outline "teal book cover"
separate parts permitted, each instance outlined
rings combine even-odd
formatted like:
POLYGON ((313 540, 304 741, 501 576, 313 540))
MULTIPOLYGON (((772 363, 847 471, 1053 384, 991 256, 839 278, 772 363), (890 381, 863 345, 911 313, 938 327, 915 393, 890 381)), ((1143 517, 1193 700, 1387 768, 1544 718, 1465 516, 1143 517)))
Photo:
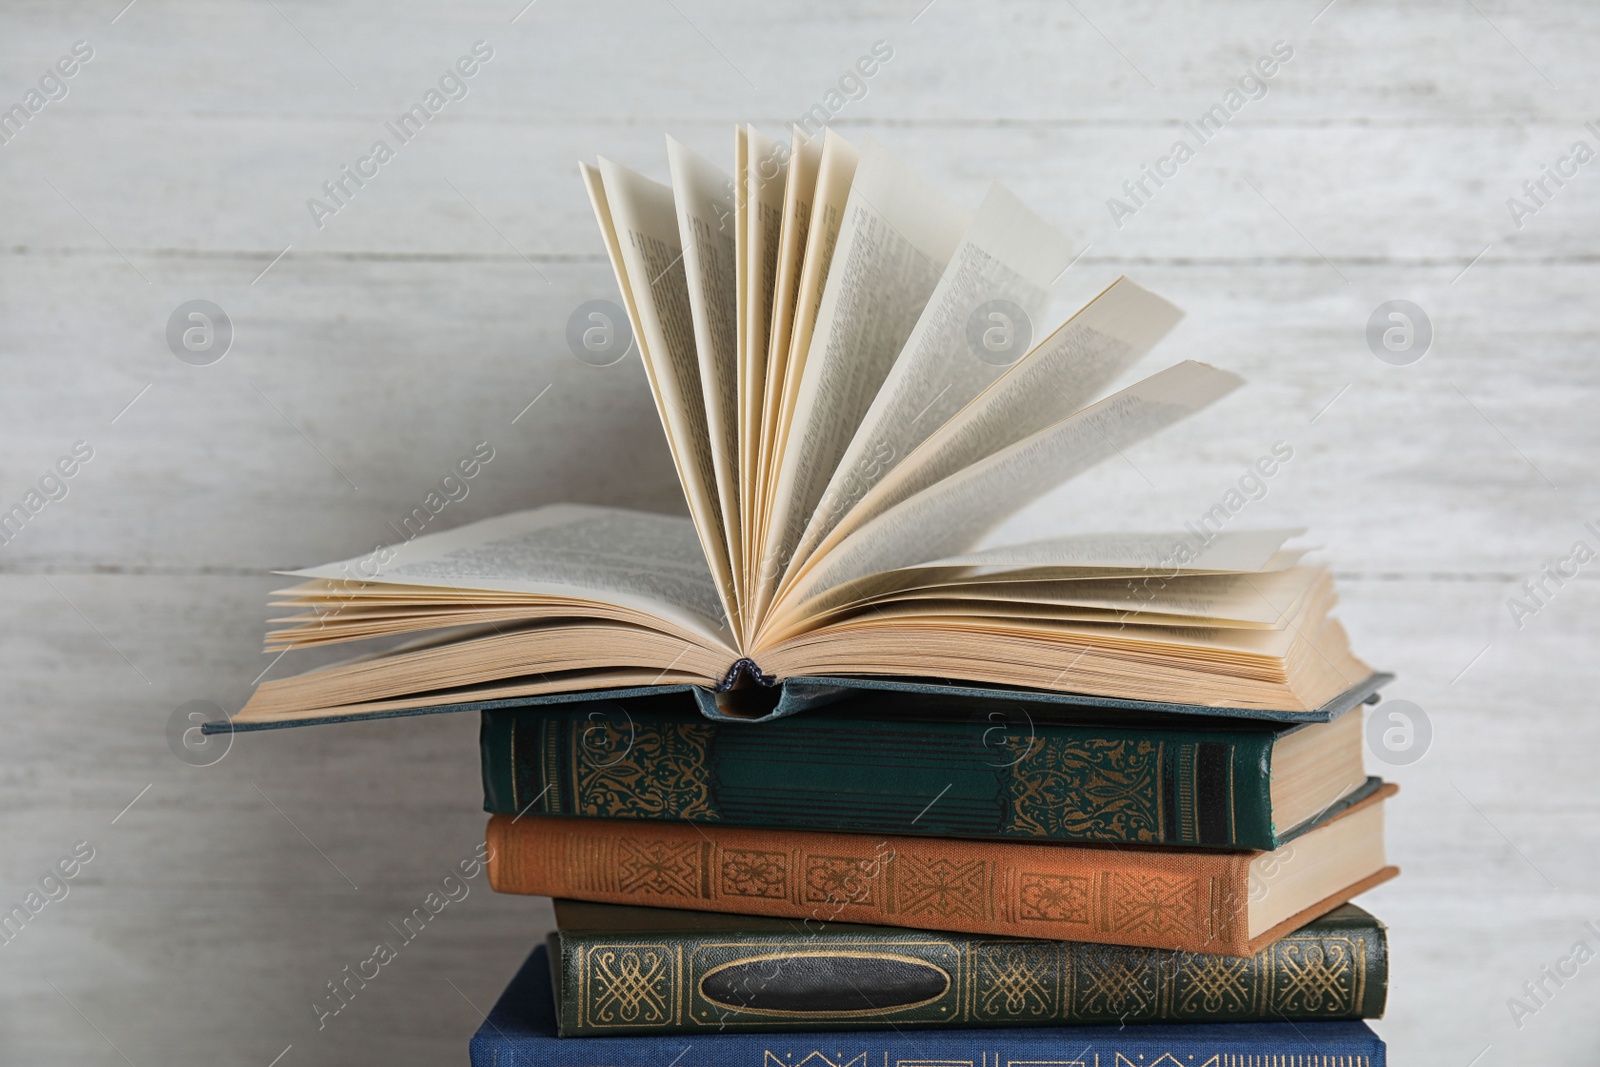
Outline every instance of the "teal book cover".
POLYGON ((480 733, 486 810, 495 814, 531 814, 689 822, 782 829, 1271 850, 1365 784, 1359 713, 1318 725, 1185 719, 1122 712, 1051 717, 1006 700, 941 700, 924 694, 877 694, 849 699, 823 710, 757 724, 711 722, 682 698, 666 696, 485 712, 480 733))

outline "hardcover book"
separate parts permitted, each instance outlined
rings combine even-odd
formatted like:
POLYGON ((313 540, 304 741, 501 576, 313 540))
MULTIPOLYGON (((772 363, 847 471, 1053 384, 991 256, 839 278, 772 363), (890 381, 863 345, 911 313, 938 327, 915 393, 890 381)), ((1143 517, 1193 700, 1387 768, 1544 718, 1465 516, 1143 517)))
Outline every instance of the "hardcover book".
MULTIPOLYGON (((685 496, 687 518, 573 504, 549 505, 440 532, 405 536, 342 562, 292 572, 302 581, 279 593, 269 652, 386 639, 377 652, 261 685, 237 718, 241 724, 355 716, 571 692, 675 683, 731 692, 809 677, 913 677, 1202 706, 1290 712, 1318 709, 1371 678, 1334 619, 1331 575, 1285 543, 1297 530, 1240 530, 1230 523, 1247 498, 1238 488, 1184 529, 1141 533, 1068 531, 1037 542, 979 548, 989 533, 1043 493, 1221 399, 1242 383, 1234 374, 1189 359, 1104 396, 1181 318, 1174 306, 1124 277, 1053 328, 1052 288, 1080 250, 997 184, 972 214, 948 202, 875 141, 859 149, 834 133, 777 143, 740 126, 731 176, 668 139, 669 185, 606 160, 580 169, 621 293, 622 307, 585 310, 569 327, 569 343, 617 360, 637 350, 685 496)), ((1282 442, 1246 476, 1261 486, 1293 452, 1282 442)))
POLYGON ((1002 700, 949 701, 903 693, 845 699, 821 711, 752 727, 707 721, 691 701, 671 696, 483 713, 481 737, 485 807, 491 813, 578 816, 831 831, 1260 849, 1273 850, 1363 784, 1361 715, 1351 713, 1325 724, 1288 725, 1160 719, 1130 715, 1057 721, 1002 700))
POLYGON ((748 723, 774 720, 823 707, 851 696, 915 694, 951 702, 1004 700, 1024 715, 1071 715, 1081 711, 1108 714, 1125 712, 1190 719, 1230 719, 1289 724, 1329 722, 1359 705, 1379 703, 1379 691, 1395 677, 1383 672, 1373 673, 1317 708, 1293 710, 1112 697, 997 685, 978 685, 926 677, 850 676, 790 676, 773 684, 719 690, 689 683, 653 683, 604 689, 551 692, 510 697, 466 699, 447 691, 432 695, 435 702, 420 707, 405 701, 382 707, 307 709, 275 716, 252 715, 205 723, 203 733, 250 732, 350 721, 425 715, 558 706, 583 702, 664 697, 688 698, 711 721, 748 723))
POLYGON ((547 948, 539 945, 522 966, 470 1042, 472 1067, 515 1067, 519 1065, 557 1065, 561 1067, 615 1067, 633 1065, 705 1067, 1103 1067, 1385 1067, 1385 1045, 1363 1021, 1345 1021, 982 1029, 841 1031, 826 1033, 727 1033, 697 1038, 684 1035, 558 1037, 547 948))
POLYGON ((549 936, 559 1031, 564 1036, 642 1033, 709 1033, 1043 1026, 1177 1022, 1314 1021, 1379 1017, 1384 1010, 1388 973, 1384 925, 1353 903, 1341 906, 1249 958, 1073 942, 1024 940, 558 900, 554 903, 558 929, 549 936))
POLYGON ((1323 821, 1287 844, 1270 852, 1230 852, 1133 846, 1094 846, 823 833, 660 822, 495 815, 488 824, 489 880, 496 891, 595 901, 830 922, 845 921, 989 935, 1073 940, 1248 957, 1398 871, 1384 861, 1381 800, 1397 787, 1375 786, 1338 805, 1323 821))

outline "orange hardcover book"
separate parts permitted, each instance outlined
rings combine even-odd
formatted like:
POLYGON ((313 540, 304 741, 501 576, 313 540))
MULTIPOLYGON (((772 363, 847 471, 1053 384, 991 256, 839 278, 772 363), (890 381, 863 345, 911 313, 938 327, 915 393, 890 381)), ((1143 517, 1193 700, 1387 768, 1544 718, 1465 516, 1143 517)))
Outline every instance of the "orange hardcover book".
POLYGON ((591 901, 996 935, 1106 943, 1247 957, 1399 871, 1385 863, 1381 801, 1398 789, 1391 783, 1343 809, 1273 851, 1243 852, 1044 844, 768 830, 586 818, 493 816, 488 825, 489 875, 494 890, 591 901))

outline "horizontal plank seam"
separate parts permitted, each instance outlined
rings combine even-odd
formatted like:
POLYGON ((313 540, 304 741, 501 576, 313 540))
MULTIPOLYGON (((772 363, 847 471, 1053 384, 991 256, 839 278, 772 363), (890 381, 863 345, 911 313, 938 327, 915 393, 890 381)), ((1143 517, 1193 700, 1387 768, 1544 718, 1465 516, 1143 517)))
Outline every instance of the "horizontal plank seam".
MULTIPOLYGON (((1270 267, 1288 265, 1320 266, 1330 261, 1353 266, 1424 268, 1460 267, 1468 257, 1464 254, 1433 257, 1321 256, 1083 256, 1077 262, 1088 264, 1186 267, 1270 267)), ((530 253, 525 256, 507 253, 348 251, 294 251, 278 269, 292 268, 293 262, 321 261, 340 262, 471 262, 524 264, 529 261, 547 264, 607 264, 604 254, 568 253, 530 253)), ((205 260, 230 260, 259 263, 273 259, 281 250, 135 248, 123 245, 124 254, 152 259, 205 260)), ((1474 271, 1511 267, 1582 265, 1600 264, 1600 252, 1518 257, 1503 254, 1476 264, 1474 271)), ((0 258, 56 257, 120 258, 104 248, 14 246, 0 250, 0 258)))
MULTIPOLYGON (((183 566, 158 564, 43 564, 27 561, 0 562, 0 575, 38 576, 43 575, 82 576, 273 577, 289 582, 273 572, 291 570, 311 565, 305 562, 265 563, 258 567, 219 565, 183 566)), ((1334 577, 1341 582, 1427 581, 1465 583, 1501 583, 1523 581, 1528 575, 1524 572, 1486 571, 1384 571, 1378 572, 1334 571, 1334 577)), ((1583 584, 1600 581, 1600 576, 1580 575, 1568 581, 1583 584)))
MULTIPOLYGON (((904 129, 1020 129, 1183 129, 1187 120, 1179 117, 1140 118, 1123 116, 1096 118, 982 116, 918 118, 835 117, 827 125, 839 130, 904 129)), ((1260 118, 1235 121, 1229 130, 1361 129, 1520 130, 1543 127, 1561 129, 1591 120, 1588 114, 1523 117, 1442 119, 1435 116, 1393 119, 1357 116, 1306 118, 1260 118)), ((307 123, 325 125, 384 121, 393 117, 389 112, 286 112, 78 108, 60 118, 70 122, 134 118, 163 120, 186 119, 307 123)), ((724 117, 711 116, 671 117, 655 115, 633 119, 610 116, 564 116, 556 120, 528 115, 460 114, 448 116, 440 125, 455 126, 510 125, 544 130, 641 129, 651 130, 697 126, 721 129, 732 124, 724 117)), ((793 115, 752 117, 745 120, 759 128, 783 129, 793 121, 793 115)))

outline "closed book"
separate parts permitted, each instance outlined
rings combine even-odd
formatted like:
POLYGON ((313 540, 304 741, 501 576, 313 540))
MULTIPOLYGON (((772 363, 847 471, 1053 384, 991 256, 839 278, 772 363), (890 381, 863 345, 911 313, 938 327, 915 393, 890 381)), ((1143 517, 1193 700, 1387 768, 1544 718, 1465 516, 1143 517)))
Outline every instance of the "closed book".
POLYGON ((1115 1067, 1381 1067, 1385 1064, 1385 1045, 1364 1022, 1352 1021, 974 1029, 937 1031, 837 1031, 829 1033, 725 1033, 695 1038, 678 1034, 566 1038, 558 1037, 547 949, 536 947, 470 1041, 471 1067, 550 1065, 561 1067, 618 1067, 624 1065, 703 1067, 1115 1067))
POLYGON ((557 900, 557 929, 550 936, 559 1032, 564 1036, 641 1033, 699 1034, 817 1030, 929 1029, 1136 1023, 1310 1021, 1380 1017, 1387 990, 1387 946, 1383 924, 1353 903, 1341 906, 1248 959, 1091 943, 1013 939, 557 900))
POLYGON ((480 735, 486 810, 492 813, 558 815, 851 832, 1260 849, 1276 848, 1338 800, 1363 786, 1361 715, 1347 713, 1327 723, 1303 724, 1149 717, 1123 712, 1058 721, 1021 703, 992 699, 963 700, 924 694, 884 693, 848 698, 827 709, 761 725, 709 722, 688 699, 672 696, 484 713, 480 735))
POLYGON ((487 826, 490 881, 495 890, 603 902, 1008 936, 1072 940, 1249 956, 1369 887, 1398 873, 1384 862, 1381 800, 1397 787, 1383 784, 1340 806, 1316 826, 1275 851, 1245 852, 983 841, 770 830, 680 823, 495 815, 487 826))

